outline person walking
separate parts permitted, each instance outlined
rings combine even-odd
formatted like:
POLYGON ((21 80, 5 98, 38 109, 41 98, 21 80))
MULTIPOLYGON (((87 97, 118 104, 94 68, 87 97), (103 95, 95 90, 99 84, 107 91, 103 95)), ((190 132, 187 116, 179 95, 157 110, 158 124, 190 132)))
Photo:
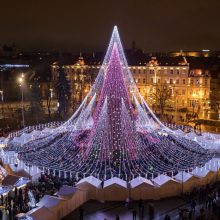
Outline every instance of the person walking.
POLYGON ((83 208, 81 206, 79 209, 80 216, 80 220, 83 220, 84 212, 83 208))
POLYGON ((167 214, 164 218, 164 220, 171 220, 171 217, 167 214))
POLYGON ((134 209, 132 213, 133 213, 133 220, 136 220, 137 213, 135 209, 134 209))
POLYGON ((154 219, 154 209, 153 204, 150 204, 149 207, 149 218, 150 220, 154 219))

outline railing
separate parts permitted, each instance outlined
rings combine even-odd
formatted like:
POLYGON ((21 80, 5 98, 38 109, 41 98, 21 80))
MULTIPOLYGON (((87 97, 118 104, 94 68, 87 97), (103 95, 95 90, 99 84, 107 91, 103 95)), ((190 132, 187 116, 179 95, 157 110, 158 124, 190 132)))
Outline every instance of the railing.
POLYGON ((61 121, 53 121, 55 122, 51 122, 43 124, 39 124, 31 126, 28 126, 22 129, 23 130, 16 131, 9 133, 8 138, 11 138, 18 137, 24 133, 29 133, 33 131, 34 130, 43 130, 45 128, 54 128, 58 127, 64 123, 61 121))

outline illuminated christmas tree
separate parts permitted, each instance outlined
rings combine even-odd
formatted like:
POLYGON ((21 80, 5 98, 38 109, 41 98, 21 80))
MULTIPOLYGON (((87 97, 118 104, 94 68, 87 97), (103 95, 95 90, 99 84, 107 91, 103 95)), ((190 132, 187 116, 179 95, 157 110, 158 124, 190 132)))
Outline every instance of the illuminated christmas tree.
POLYGON ((78 178, 93 175, 101 179, 108 179, 114 176, 129 180, 137 176, 144 176, 150 178, 164 172, 176 172, 180 170, 187 170, 206 163, 213 155, 204 149, 196 142, 185 138, 163 125, 151 110, 139 92, 128 66, 116 26, 113 32, 107 52, 95 82, 90 91, 78 109, 69 120, 49 134, 47 133, 24 145, 19 151, 19 157, 26 162, 45 168, 54 173, 63 172, 61 173, 78 178))

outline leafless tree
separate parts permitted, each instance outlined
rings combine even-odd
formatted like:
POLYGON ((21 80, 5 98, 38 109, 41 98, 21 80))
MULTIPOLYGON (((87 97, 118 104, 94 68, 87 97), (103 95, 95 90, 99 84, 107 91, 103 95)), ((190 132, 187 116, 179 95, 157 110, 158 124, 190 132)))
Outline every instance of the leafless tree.
POLYGON ((163 85, 157 85, 156 88, 155 92, 152 95, 152 97, 156 105, 160 110, 161 115, 164 115, 164 111, 166 107, 171 99, 172 95, 172 91, 169 87, 169 86, 165 84, 163 85))

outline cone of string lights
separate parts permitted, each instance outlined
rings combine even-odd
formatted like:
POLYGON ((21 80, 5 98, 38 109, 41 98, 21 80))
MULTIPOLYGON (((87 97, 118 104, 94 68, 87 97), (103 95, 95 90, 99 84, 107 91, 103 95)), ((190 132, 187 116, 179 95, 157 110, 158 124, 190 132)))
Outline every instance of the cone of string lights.
POLYGON ((37 166, 45 170, 54 174, 74 178, 77 180, 89 176, 93 176, 105 181, 113 177, 118 177, 127 181, 131 180, 138 176, 142 176, 150 179, 163 173, 176 173, 180 171, 193 169, 198 166, 202 166, 213 157, 213 154, 200 146, 200 144, 190 139, 185 138, 167 127, 159 120, 149 107, 144 99, 140 94, 129 69, 118 32, 117 27, 114 27, 110 42, 104 59, 98 75, 92 87, 80 106, 70 119, 49 133, 33 139, 18 149, 19 158, 26 163, 37 166))

